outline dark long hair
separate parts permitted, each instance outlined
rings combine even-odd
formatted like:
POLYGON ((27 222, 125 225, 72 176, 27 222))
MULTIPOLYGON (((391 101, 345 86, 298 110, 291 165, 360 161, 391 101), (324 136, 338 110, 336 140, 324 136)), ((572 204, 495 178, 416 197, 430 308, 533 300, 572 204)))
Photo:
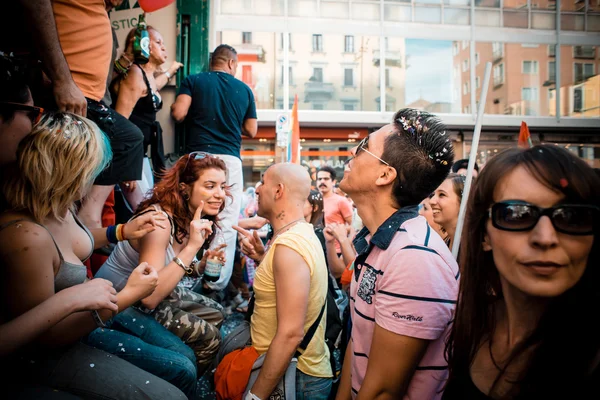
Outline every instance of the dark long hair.
POLYGON ((319 191, 315 190, 311 190, 311 191, 308 197, 308 200, 312 207, 310 223, 312 224, 315 229, 320 228, 324 228, 324 212, 323 199, 322 195, 319 191), (313 207, 317 206, 316 211, 313 207))
MULTIPOLYGON (((564 149, 551 145, 540 145, 529 149, 509 149, 494 157, 483 169, 469 197, 468 208, 463 234, 460 262, 462 273, 455 319, 446 349, 451 380, 469 376, 471 366, 478 351, 483 343, 493 337, 496 326, 495 303, 503 298, 498 271, 494 263, 492 253, 482 250, 489 208, 494 202, 494 191, 498 182, 518 166, 525 168, 540 182, 552 190, 564 194, 567 203, 598 205, 600 200, 600 179, 587 164, 564 149)), ((574 287, 550 301, 533 332, 517 345, 500 371, 491 389, 491 394, 508 365, 527 350, 531 350, 526 366, 515 383, 514 389, 519 398, 573 398, 574 390, 580 389, 587 376, 599 349, 600 336, 595 319, 592 314, 600 305, 599 286, 600 281, 598 231, 596 231, 592 248, 584 274, 574 287)))
MULTIPOLYGON (((178 243, 182 243, 184 238, 190 233, 188 231, 190 223, 193 218, 193 213, 189 210, 188 200, 184 196, 179 184, 184 183, 190 187, 192 187, 206 169, 214 169, 221 170, 227 173, 226 165, 224 161, 216 157, 210 155, 202 159, 198 159, 190 158, 190 155, 184 155, 169 169, 162 174, 162 179, 154 187, 150 197, 141 202, 137 210, 138 213, 150 207, 154 204, 159 204, 163 209, 167 210, 172 214, 172 218, 175 229, 175 239, 178 243)), ((204 218, 210 220, 218 227, 218 216, 206 216, 204 218)), ((205 247, 209 245, 216 231, 214 228, 212 233, 205 242, 205 247)), ((229 187, 226 187, 226 196, 231 197, 229 187)), ((225 205, 224 201, 219 211, 222 211, 225 205)))

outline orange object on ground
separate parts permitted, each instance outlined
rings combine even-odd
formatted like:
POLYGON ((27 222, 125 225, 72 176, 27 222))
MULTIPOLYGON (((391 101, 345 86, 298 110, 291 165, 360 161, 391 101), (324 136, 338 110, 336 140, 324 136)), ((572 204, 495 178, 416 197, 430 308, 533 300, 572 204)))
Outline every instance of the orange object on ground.
POLYGON ((244 348, 236 350, 226 355, 219 364, 215 372, 214 379, 217 400, 243 400, 243 396, 250 377, 252 367, 259 356, 256 350, 253 346, 248 346, 244 348))

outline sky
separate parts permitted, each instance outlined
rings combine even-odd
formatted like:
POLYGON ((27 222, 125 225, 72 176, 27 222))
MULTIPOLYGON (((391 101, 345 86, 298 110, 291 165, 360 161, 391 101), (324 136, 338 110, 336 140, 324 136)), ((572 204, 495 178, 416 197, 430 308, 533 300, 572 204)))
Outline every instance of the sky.
POLYGON ((453 66, 452 41, 429 40, 415 39, 406 39, 406 54, 408 67, 406 71, 405 98, 406 105, 422 98, 430 102, 452 102, 452 72, 453 66))

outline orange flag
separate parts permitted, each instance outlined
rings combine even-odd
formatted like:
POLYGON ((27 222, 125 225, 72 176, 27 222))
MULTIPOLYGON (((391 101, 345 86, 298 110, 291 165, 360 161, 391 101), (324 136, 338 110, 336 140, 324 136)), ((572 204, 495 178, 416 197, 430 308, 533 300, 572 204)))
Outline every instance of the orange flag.
POLYGON ((298 115, 298 96, 296 93, 295 97, 291 115, 291 156, 290 161, 293 163, 300 164, 300 133, 298 115))
POLYGON ((529 148, 533 147, 533 145, 530 134, 527 124, 523 121, 522 120, 518 141, 518 147, 525 148, 529 148))

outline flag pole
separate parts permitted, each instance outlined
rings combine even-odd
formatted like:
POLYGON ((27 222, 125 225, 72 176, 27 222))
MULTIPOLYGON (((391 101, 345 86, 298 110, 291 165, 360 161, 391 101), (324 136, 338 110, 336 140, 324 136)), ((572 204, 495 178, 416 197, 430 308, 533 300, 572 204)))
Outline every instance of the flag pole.
POLYGON ((473 136, 469 160, 468 164, 466 180, 461 202, 456 230, 452 248, 452 256, 456 259, 458 254, 464 223, 466 213, 466 209, 472 182, 473 172, 476 159, 481 131, 483 115, 485 108, 486 101, 492 67, 492 63, 487 61, 485 69, 484 78, 477 111, 477 116, 473 136))

